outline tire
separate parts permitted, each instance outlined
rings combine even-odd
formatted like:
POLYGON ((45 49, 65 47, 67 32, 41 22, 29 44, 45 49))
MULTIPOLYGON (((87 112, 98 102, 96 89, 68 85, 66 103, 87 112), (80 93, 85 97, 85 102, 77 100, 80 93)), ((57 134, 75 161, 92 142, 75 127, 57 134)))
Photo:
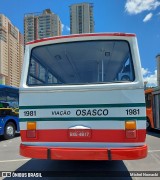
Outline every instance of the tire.
POLYGON ((151 125, 149 119, 147 117, 146 124, 146 128, 148 131, 151 130, 151 125))
POLYGON ((7 139, 5 140, 10 139, 11 139, 15 137, 15 133, 16 129, 14 123, 13 122, 9 122, 5 125, 4 134, 4 139, 7 139))

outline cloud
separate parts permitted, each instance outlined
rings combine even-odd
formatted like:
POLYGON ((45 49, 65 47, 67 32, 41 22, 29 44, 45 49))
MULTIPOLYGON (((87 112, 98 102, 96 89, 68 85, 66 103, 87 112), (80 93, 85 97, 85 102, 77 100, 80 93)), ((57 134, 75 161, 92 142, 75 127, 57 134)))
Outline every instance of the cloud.
POLYGON ((62 24, 61 23, 62 28, 62 32, 67 31, 69 32, 70 31, 70 27, 66 25, 62 24))
POLYGON ((153 14, 152 13, 148 13, 150 14, 147 14, 143 20, 143 22, 147 22, 148 21, 152 18, 153 14))
POLYGON ((69 31, 70 31, 70 27, 66 26, 66 30, 69 31))
POLYGON ((154 71, 154 73, 152 73, 146 68, 147 69, 142 68, 141 71, 142 69, 142 73, 144 82, 147 82, 147 87, 152 87, 157 86, 157 70, 154 71))
POLYGON ((61 23, 62 33, 64 30, 64 26, 66 25, 62 24, 61 23))
POLYGON ((157 0, 127 0, 126 4, 125 5, 125 10, 130 14, 137 14, 147 10, 153 10, 157 8, 159 5, 160 7, 160 2, 157 0))
POLYGON ((141 68, 142 74, 144 76, 145 76, 151 72, 147 69, 141 68))

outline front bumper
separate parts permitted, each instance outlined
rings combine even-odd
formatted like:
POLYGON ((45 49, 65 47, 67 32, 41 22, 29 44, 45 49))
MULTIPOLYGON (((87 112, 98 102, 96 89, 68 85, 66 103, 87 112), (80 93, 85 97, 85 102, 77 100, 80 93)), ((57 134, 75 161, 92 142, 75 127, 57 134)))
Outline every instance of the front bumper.
POLYGON ((20 155, 27 157, 40 159, 44 159, 63 160, 132 160, 145 158, 147 155, 147 145, 137 147, 123 148, 113 148, 109 149, 105 148, 65 148, 55 147, 57 148, 51 147, 31 146, 29 146, 21 144, 20 147, 20 155))

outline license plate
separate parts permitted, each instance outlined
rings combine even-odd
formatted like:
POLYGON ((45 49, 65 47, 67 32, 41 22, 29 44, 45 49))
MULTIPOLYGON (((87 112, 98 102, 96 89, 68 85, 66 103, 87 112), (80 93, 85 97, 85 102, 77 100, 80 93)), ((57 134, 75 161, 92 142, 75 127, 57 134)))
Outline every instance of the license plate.
POLYGON ((80 139, 82 138, 85 139, 91 138, 91 129, 69 129, 68 132, 69 138, 80 139))

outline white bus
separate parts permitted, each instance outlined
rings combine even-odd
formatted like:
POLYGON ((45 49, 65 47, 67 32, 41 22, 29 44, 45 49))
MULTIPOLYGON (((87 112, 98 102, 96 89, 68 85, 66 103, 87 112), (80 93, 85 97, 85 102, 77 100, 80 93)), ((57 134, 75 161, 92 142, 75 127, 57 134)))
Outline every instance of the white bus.
POLYGON ((43 159, 64 160, 110 160, 139 159, 147 157, 147 146, 145 142, 146 134, 146 112, 143 81, 141 73, 141 68, 137 42, 135 34, 117 33, 101 33, 97 34, 84 34, 54 37, 29 42, 26 46, 20 89, 20 128, 22 141, 20 147, 20 154, 27 157, 43 159))

